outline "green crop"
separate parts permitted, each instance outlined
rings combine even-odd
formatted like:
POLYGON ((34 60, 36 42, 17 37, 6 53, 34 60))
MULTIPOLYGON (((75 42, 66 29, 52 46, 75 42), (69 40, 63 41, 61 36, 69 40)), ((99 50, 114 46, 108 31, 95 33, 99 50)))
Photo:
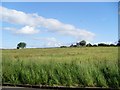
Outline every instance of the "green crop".
POLYGON ((56 48, 36 49, 29 49, 9 50, 2 50, 2 83, 22 84, 39 85, 62 86, 70 86, 89 87, 108 87, 119 88, 120 86, 120 76, 118 70, 118 48, 116 47, 80 47, 78 48, 56 48))

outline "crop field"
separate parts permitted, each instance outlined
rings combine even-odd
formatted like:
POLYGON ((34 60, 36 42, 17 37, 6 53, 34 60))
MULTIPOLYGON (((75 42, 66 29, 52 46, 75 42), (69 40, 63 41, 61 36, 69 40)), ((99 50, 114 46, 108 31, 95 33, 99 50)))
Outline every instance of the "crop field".
POLYGON ((118 47, 81 47, 77 48, 54 48, 34 49, 30 49, 2 50, 2 82, 4 83, 21 84, 40 85, 60 86, 69 86, 88 87, 108 87, 119 88, 120 86, 120 76, 118 70, 118 47))

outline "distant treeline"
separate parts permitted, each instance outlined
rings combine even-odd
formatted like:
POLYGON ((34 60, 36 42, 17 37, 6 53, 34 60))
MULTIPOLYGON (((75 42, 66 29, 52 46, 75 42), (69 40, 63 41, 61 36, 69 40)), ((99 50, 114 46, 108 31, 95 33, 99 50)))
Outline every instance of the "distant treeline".
MULTIPOLYGON (((75 44, 71 44, 70 46, 60 46, 60 48, 73 47, 84 47, 82 46, 87 47, 92 47, 105 46, 107 47, 112 46, 117 47, 115 46, 120 46, 120 39, 119 39, 117 44, 109 44, 103 43, 93 44, 93 45, 90 43, 86 44, 86 42, 87 41, 83 40, 75 44)), ((25 42, 21 42, 17 44, 17 49, 21 49, 26 48, 26 44, 27 45, 25 42)))
POLYGON ((93 44, 93 45, 90 43, 86 44, 86 41, 85 40, 79 41, 81 42, 74 44, 69 45, 71 46, 60 46, 61 48, 72 47, 79 47, 83 46, 88 47, 93 47, 104 46, 108 47, 112 46, 117 47, 115 46, 120 46, 120 39, 119 39, 117 44, 109 44, 103 43, 93 44))

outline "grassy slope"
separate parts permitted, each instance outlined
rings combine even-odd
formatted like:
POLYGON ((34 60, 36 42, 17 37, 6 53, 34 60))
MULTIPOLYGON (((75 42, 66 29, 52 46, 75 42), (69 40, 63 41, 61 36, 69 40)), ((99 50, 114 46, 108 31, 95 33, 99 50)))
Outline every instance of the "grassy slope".
POLYGON ((12 83, 17 84, 21 83, 23 84, 27 84, 40 85, 38 84, 47 85, 53 85, 82 86, 91 86, 96 87, 94 86, 105 87, 119 87, 120 85, 120 77, 118 73, 118 56, 117 47, 85 47, 83 48, 59 48, 39 49, 35 49, 7 50, 3 50, 2 56, 3 64, 3 83, 12 83))

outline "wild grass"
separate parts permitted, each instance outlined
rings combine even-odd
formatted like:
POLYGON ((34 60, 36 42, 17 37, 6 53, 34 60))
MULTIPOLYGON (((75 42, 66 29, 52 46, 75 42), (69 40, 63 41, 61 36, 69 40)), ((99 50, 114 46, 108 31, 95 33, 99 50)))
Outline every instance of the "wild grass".
POLYGON ((9 50, 2 50, 2 71, 3 73, 2 78, 2 82, 4 83, 21 84, 40 85, 60 86, 70 86, 89 87, 108 87, 119 88, 120 86, 120 76, 118 70, 118 48, 116 47, 82 47, 80 48, 59 48, 33 49, 29 49, 9 50))

